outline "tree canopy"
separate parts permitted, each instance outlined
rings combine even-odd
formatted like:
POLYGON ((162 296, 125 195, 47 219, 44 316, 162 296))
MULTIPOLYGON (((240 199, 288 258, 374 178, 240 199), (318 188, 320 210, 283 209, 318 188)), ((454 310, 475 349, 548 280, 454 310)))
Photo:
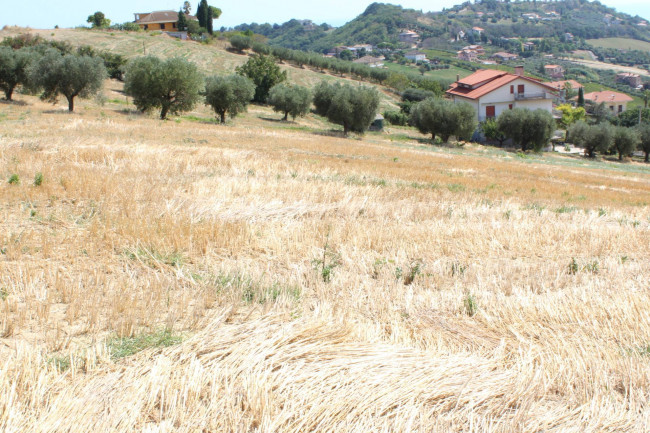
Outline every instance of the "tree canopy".
POLYGON ((290 114, 293 119, 299 116, 303 116, 309 112, 312 100, 311 92, 307 88, 295 85, 278 84, 271 89, 267 102, 273 107, 274 111, 284 113, 283 120, 287 121, 290 114))
POLYGON ((551 114, 547 111, 539 109, 533 111, 522 108, 517 108, 505 111, 498 117, 497 122, 500 131, 510 138, 525 151, 531 149, 538 151, 550 141, 554 128, 554 120, 551 114))
POLYGON ((6 100, 12 100, 12 96, 15 89, 18 85, 27 85, 29 65, 36 59, 36 53, 28 48, 22 48, 15 50, 9 47, 2 46, 0 49, 0 88, 5 94, 6 100))
POLYGON ((332 96, 327 113, 327 117, 331 122, 342 125, 344 129, 344 136, 351 132, 364 133, 369 127, 376 117, 379 104, 379 95, 376 89, 369 87, 351 86, 347 84, 340 86, 335 92, 327 94, 332 96))
POLYGON ((102 89, 103 81, 108 75, 101 58, 68 54, 62 57, 58 51, 50 50, 33 64, 29 71, 29 81, 37 88, 43 91, 40 99, 56 102, 59 95, 65 96, 68 102, 68 108, 70 112, 74 111, 74 100, 77 96, 85 98, 95 95, 102 89))
POLYGON ((182 58, 173 58, 163 61, 156 57, 148 56, 132 60, 127 67, 124 90, 127 94, 133 97, 133 102, 142 112, 155 108, 161 108, 160 119, 166 119, 169 113, 174 114, 192 109, 199 99, 199 93, 203 85, 203 79, 195 65, 182 58))
POLYGON ((475 110, 468 103, 457 103, 439 98, 432 97, 424 100, 418 103, 411 108, 410 117, 411 122, 422 134, 431 134, 433 140, 437 134, 441 138, 443 142, 448 142, 451 136, 455 136, 461 139, 468 139, 477 126, 475 110))
POLYGON ((270 89, 277 84, 281 83, 287 79, 287 72, 282 70, 276 63, 274 57, 265 55, 255 54, 243 65, 236 68, 237 74, 245 76, 251 79, 256 86, 254 100, 256 102, 262 103, 266 102, 270 89))
POLYGON ((569 138, 572 143, 584 149, 586 155, 591 158, 595 157, 595 152, 607 152, 612 145, 614 136, 611 125, 607 123, 603 123, 595 125, 589 125, 583 121, 579 121, 569 128, 569 138))
POLYGON ((245 112, 255 93, 255 87, 251 80, 240 75, 232 75, 225 77, 220 77, 216 76, 210 77, 206 80, 205 99, 205 103, 210 106, 220 118, 222 125, 226 120, 226 113, 233 117, 240 113, 245 112))
POLYGON ((91 15, 87 19, 87 23, 90 23, 93 28, 104 28, 109 27, 111 23, 110 19, 106 18, 104 13, 98 11, 91 15))
POLYGON ((621 126, 616 126, 614 130, 612 145, 612 149, 617 152, 619 161, 623 160, 623 157, 632 153, 637 147, 640 141, 640 137, 635 129, 621 126))

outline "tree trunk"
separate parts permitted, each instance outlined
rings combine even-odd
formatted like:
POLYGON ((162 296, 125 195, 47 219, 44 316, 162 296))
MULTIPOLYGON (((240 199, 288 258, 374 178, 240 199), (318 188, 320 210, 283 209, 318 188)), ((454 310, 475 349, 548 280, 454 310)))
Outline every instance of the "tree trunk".
POLYGON ((285 112, 285 114, 283 120, 283 121, 287 121, 288 119, 289 112, 285 112))
POLYGON ((15 88, 7 88, 9 89, 5 89, 4 94, 5 92, 6 100, 8 101, 12 101, 12 96, 14 89, 15 88))
POLYGON ((621 161, 623 160, 623 154, 624 153, 620 152, 618 154, 618 160, 621 161))
POLYGON ((349 128, 347 124, 344 123, 344 136, 346 136, 347 137, 349 132, 349 128))
POLYGON ((450 135, 445 135, 441 137, 444 143, 448 143, 449 141, 450 135))
POLYGON ((160 119, 162 120, 166 120, 169 109, 169 107, 167 106, 163 106, 161 110, 160 119))
POLYGON ((649 161, 650 163, 650 152, 645 152, 645 155, 644 162, 648 163, 649 161))
POLYGON ((68 98, 67 96, 68 104, 68 108, 69 112, 73 112, 74 110, 74 96, 69 96, 68 98))
POLYGON ((224 111, 225 112, 221 112, 220 115, 221 124, 225 124, 226 122, 226 112, 224 111))

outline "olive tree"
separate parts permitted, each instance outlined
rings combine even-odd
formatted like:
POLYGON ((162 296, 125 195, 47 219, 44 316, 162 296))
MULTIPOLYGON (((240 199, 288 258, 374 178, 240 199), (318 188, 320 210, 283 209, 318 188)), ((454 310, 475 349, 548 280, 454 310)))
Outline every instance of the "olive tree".
POLYGON ((231 48, 239 52, 242 52, 247 49, 250 49, 252 45, 252 40, 250 37, 236 34, 231 37, 230 40, 231 48))
POLYGON ((254 100, 256 102, 262 103, 266 102, 270 89, 277 84, 284 82, 287 78, 287 72, 282 70, 276 63, 274 57, 256 54, 243 65, 236 68, 237 74, 250 78, 256 86, 254 100))
POLYGON ((497 119, 498 129, 505 135, 513 140, 513 142, 520 146, 522 151, 532 149, 536 151, 541 150, 544 145, 548 144, 553 132, 555 122, 551 114, 547 111, 539 109, 533 111, 523 108, 517 108, 504 111, 497 119))
POLYGON ((327 116, 331 103, 337 91, 341 88, 341 84, 335 83, 330 84, 325 81, 321 81, 314 89, 313 101, 315 108, 316 113, 322 116, 327 116))
POLYGON ((613 143, 614 135, 611 126, 607 123, 603 123, 595 125, 589 125, 583 121, 579 121, 571 126, 568 132, 571 142, 577 146, 583 148, 586 155, 591 158, 595 157, 595 152, 607 152, 613 143))
POLYGON ((152 56, 133 59, 127 66, 124 89, 127 94, 133 97, 133 101, 137 108, 144 112, 156 108, 160 108, 160 118, 164 120, 169 113, 174 114, 193 109, 199 99, 199 93, 202 89, 203 83, 203 78, 194 64, 182 58, 172 58, 164 61, 152 56))
POLYGON ((619 161, 622 161, 624 156, 631 154, 636 149, 640 139, 637 131, 632 128, 618 126, 614 127, 612 145, 612 149, 617 152, 619 161))
POLYGON ((70 112, 74 111, 74 101, 76 97, 88 98, 97 94, 101 91, 104 80, 107 76, 107 71, 101 58, 68 54, 62 57, 58 51, 50 50, 29 68, 29 81, 34 87, 43 91, 40 99, 56 102, 59 95, 65 96, 68 102, 68 108, 70 112))
POLYGON ((638 126, 639 139, 638 148, 640 150, 645 154, 644 160, 646 163, 650 162, 650 123, 643 123, 638 126))
POLYGON ((363 134, 369 127, 376 117, 377 111, 379 104, 379 94, 376 89, 369 87, 364 87, 352 86, 347 84, 340 87, 334 94, 328 109, 327 118, 332 122, 343 126, 346 137, 349 132, 355 132, 363 134))
POLYGON ((36 53, 28 48, 22 48, 15 50, 9 47, 3 47, 0 47, 0 88, 5 94, 6 100, 12 100, 12 96, 15 89, 18 85, 23 85, 27 84, 29 67, 36 58, 36 53))
POLYGON ((290 114, 293 119, 299 116, 303 116, 309 112, 312 100, 311 92, 307 88, 295 85, 290 85, 280 84, 273 87, 270 91, 267 101, 273 107, 274 111, 284 113, 283 120, 287 121, 290 114))
POLYGON ((245 112, 254 95, 255 87, 251 80, 245 77, 238 75, 230 75, 232 76, 220 77, 216 76, 210 77, 206 80, 205 93, 205 103, 210 106, 220 118, 222 124, 226 122, 226 113, 233 117, 240 113, 245 112))
POLYGON ((452 135, 460 139, 468 139, 476 128, 477 124, 475 111, 468 103, 457 103, 439 98, 428 98, 418 103, 411 108, 410 117, 410 123, 417 127, 420 132, 424 134, 431 134, 433 141, 437 134, 444 142, 448 142, 452 135))

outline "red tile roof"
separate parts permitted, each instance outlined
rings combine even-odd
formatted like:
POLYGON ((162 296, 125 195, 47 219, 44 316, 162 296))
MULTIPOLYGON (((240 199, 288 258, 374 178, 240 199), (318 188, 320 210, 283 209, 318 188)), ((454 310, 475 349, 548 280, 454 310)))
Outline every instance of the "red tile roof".
POLYGON ((452 95, 459 96, 470 99, 477 99, 517 79, 523 79, 534 83, 544 87, 551 91, 557 91, 557 88, 551 87, 546 83, 540 82, 530 77, 517 75, 502 71, 494 70, 478 70, 477 72, 457 82, 452 84, 446 93, 452 95))
POLYGON ((603 91, 601 92, 594 92, 588 93, 584 95, 584 99, 597 103, 606 102, 630 102, 634 99, 625 94, 617 92, 609 91, 603 91))
MULTIPOLYGON (((142 17, 134 22, 141 24, 165 23, 178 21, 178 11, 168 10, 166 11, 156 11, 146 14, 145 13, 139 14, 135 14, 142 17)), ((196 16, 185 14, 188 19, 193 20, 197 20, 196 16)))
POLYGON ((564 88, 566 84, 570 84, 572 89, 576 90, 580 88, 585 87, 583 85, 578 82, 574 80, 564 80, 562 81, 557 81, 545 83, 546 84, 552 87, 557 88, 563 89, 564 88))

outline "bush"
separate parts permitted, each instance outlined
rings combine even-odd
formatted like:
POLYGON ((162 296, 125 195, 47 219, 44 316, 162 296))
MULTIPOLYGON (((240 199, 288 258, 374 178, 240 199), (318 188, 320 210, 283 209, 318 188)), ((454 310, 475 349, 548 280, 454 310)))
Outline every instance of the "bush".
POLYGON ((42 173, 41 172, 37 172, 35 175, 33 184, 35 185, 33 186, 40 186, 42 183, 44 179, 44 177, 42 173))
POLYGON ((544 110, 540 109, 533 111, 522 108, 517 108, 505 111, 498 117, 497 122, 498 128, 506 137, 511 138, 514 142, 520 146, 522 151, 531 149, 538 151, 548 144, 554 129, 555 122, 551 114, 544 110))
POLYGON ((274 111, 284 113, 284 121, 288 120, 289 114, 294 119, 298 116, 303 116, 308 113, 312 100, 311 92, 307 88, 299 86, 293 85, 278 84, 271 89, 269 95, 267 102, 273 107, 274 111))
POLYGON ((239 75, 232 75, 227 77, 209 77, 206 82, 205 97, 205 103, 210 106, 220 116, 220 120, 222 124, 226 122, 226 113, 233 117, 246 111, 248 105, 254 96, 255 88, 254 84, 247 78, 239 75))
POLYGON ((133 97, 133 101, 137 108, 144 112, 154 108, 161 108, 160 118, 166 120, 168 113, 176 114, 180 112, 192 110, 199 98, 199 92, 203 84, 203 79, 195 65, 182 58, 172 58, 164 61, 152 56, 136 58, 128 64, 127 69, 124 89, 125 93, 133 97))
POLYGON ((29 80, 35 87, 43 90, 41 99, 55 102, 60 94, 66 97, 68 104, 68 108, 71 113, 74 109, 74 99, 78 96, 82 98, 88 98, 99 93, 103 85, 103 80, 108 76, 102 59, 85 56, 69 55, 61 56, 58 51, 50 50, 29 69, 29 80))
POLYGON ((275 57, 256 54, 243 65, 236 68, 237 74, 250 78, 256 86, 254 98, 254 102, 265 103, 268 96, 270 89, 277 84, 284 82, 287 78, 287 72, 281 70, 275 61, 275 57))
POLYGON ((13 174, 9 177, 8 182, 9 184, 14 185, 19 185, 20 183, 20 179, 18 174, 13 174))
POLYGON ((230 43, 232 48, 238 52, 242 52, 247 49, 250 49, 252 45, 252 39, 249 37, 241 35, 233 35, 230 39, 230 43))
POLYGON ((418 103, 411 108, 410 123, 417 127, 420 132, 424 134, 432 134, 432 140, 435 140, 435 135, 439 135, 443 142, 448 142, 451 136, 455 136, 460 139, 468 139, 476 128, 477 124, 475 111, 472 106, 466 103, 457 103, 439 98, 428 98, 423 101, 418 103))
POLYGON ((408 124, 408 116, 402 112, 396 111, 384 111, 383 115, 386 121, 393 125, 404 126, 408 124))
POLYGON ((408 88, 402 92, 401 96, 403 101, 418 102, 422 101, 429 98, 436 96, 434 92, 427 90, 420 89, 416 88, 408 88))

